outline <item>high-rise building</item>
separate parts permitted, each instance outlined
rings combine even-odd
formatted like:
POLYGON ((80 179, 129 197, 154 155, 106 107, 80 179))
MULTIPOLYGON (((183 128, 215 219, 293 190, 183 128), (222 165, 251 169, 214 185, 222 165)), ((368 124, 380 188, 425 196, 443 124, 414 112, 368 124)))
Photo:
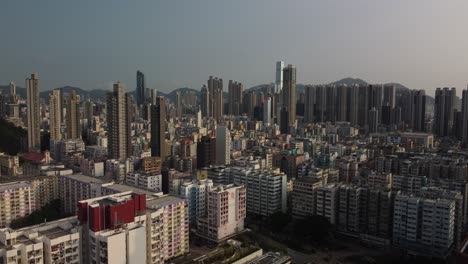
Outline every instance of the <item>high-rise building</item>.
POLYGON ((379 121, 378 114, 378 110, 374 107, 370 109, 369 112, 368 117, 369 115, 369 133, 376 133, 378 130, 379 121))
POLYGON ((209 101, 209 115, 219 122, 222 118, 223 114, 224 101, 223 96, 223 81, 222 79, 214 78, 210 76, 208 81, 209 101))
POLYGON ((276 69, 275 88, 275 93, 281 93, 283 86, 283 76, 284 62, 282 61, 277 61, 276 64, 276 69))
POLYGON ((175 102, 176 112, 176 116, 180 118, 182 116, 183 112, 183 106, 181 93, 180 91, 176 91, 176 98, 175 102))
POLYGON ((352 126, 354 126, 358 125, 359 97, 359 87, 358 85, 354 85, 348 89, 348 117, 347 121, 348 120, 352 126))
POLYGON ((216 129, 216 165, 228 165, 230 164, 231 140, 231 135, 229 129, 225 126, 218 126, 216 129))
POLYGON ((164 97, 158 96, 156 102, 156 104, 151 106, 151 155, 154 157, 160 157, 164 160, 166 153, 165 133, 166 131, 166 101, 164 97))
POLYGON ((244 220, 246 216, 246 189, 244 186, 226 185, 219 185, 207 192, 207 209, 206 216, 198 218, 197 232, 204 237, 214 241, 221 241, 235 234, 244 230, 244 220))
POLYGON ((316 86, 316 91, 315 112, 314 110, 315 118, 316 122, 325 122, 327 121, 326 116, 327 98, 326 87, 322 85, 318 85, 320 86, 316 86))
POLYGON ((337 113, 337 87, 334 85, 327 85, 326 88, 326 100, 325 117, 326 121, 333 123, 337 122, 336 121, 337 113))
POLYGON ((127 158, 129 154, 127 140, 128 142, 128 137, 127 116, 126 112, 127 108, 126 105, 127 105, 125 93, 124 94, 125 87, 123 83, 118 82, 113 84, 113 92, 107 93, 107 112, 108 134, 108 157, 111 159, 116 159, 123 160, 127 158))
POLYGON ((462 134, 461 140, 463 144, 468 144, 468 89, 466 89, 462 91, 462 96, 461 115, 461 136, 462 134))
POLYGON ((344 85, 339 85, 336 89, 336 121, 347 121, 348 111, 349 107, 348 106, 348 86, 344 85))
POLYGON ((314 114, 315 109, 315 104, 316 90, 314 86, 308 85, 306 86, 305 87, 305 99, 304 106, 305 110, 304 117, 304 122, 308 123, 312 123, 316 120, 314 119, 315 113, 314 114))
POLYGON ((290 65, 283 69, 283 88, 282 92, 283 96, 282 95, 283 101, 283 107, 285 107, 288 112, 288 125, 294 124, 296 120, 296 68, 290 65))
POLYGON ((204 117, 210 117, 210 96, 208 88, 205 85, 201 88, 200 103, 202 115, 204 117))
POLYGON ((358 90, 358 124, 359 126, 364 128, 368 125, 368 121, 369 99, 369 90, 367 85, 359 85, 358 90))
POLYGON ((395 108, 396 104, 396 92, 395 85, 393 84, 385 84, 383 88, 384 92, 383 99, 383 105, 388 105, 393 109, 395 108))
POLYGON ((10 226, 9 225, 13 220, 30 215, 36 208, 35 201, 34 192, 33 188, 31 184, 26 182, 18 182, 12 183, 2 184, 0 188, 0 195, 2 198, 2 213, 0 216, 0 227, 10 226))
POLYGON ((261 170, 246 169, 242 167, 232 167, 230 171, 234 184, 239 185, 243 184, 246 188, 247 202, 247 213, 250 215, 254 215, 267 217, 276 212, 281 212, 286 213, 287 209, 287 176, 278 169, 272 170, 261 169, 261 170))
POLYGON ((271 117, 272 113, 271 108, 272 110, 272 99, 270 96, 266 96, 263 103, 263 123, 267 125, 272 124, 271 117))
POLYGON ((92 199, 83 200, 79 202, 77 216, 82 230, 83 237, 81 242, 82 256, 81 263, 166 263, 168 259, 188 253, 189 248, 188 235, 188 219, 187 202, 177 197, 156 195, 146 196, 146 192, 138 189, 129 191, 125 184, 115 187, 124 191, 92 199))
POLYGON ((144 74, 140 71, 138 69, 136 76, 137 80, 136 89, 136 97, 137 105, 140 106, 146 101, 145 90, 146 92, 146 87, 145 78, 144 74))
POLYGON ((412 125, 413 131, 420 132, 426 131, 425 130, 425 122, 426 104, 426 100, 425 91, 423 90, 415 90, 411 91, 411 100, 413 104, 413 107, 411 107, 413 111, 413 123, 412 125))
POLYGON ((213 188, 213 181, 209 179, 205 179, 203 180, 194 180, 190 182, 183 183, 180 188, 180 197, 188 201, 189 209, 189 217, 190 223, 196 225, 199 217, 203 217, 206 215, 207 205, 206 206, 207 198, 207 192, 213 188))
POLYGON ((80 258, 82 254, 80 243, 81 239, 79 224, 76 217, 70 217, 51 222, 45 222, 41 224, 18 229, 8 228, 0 229, 0 242, 2 246, 0 249, 0 263, 35 263, 39 264, 44 263, 81 263, 80 258))
POLYGON ((197 167, 201 169, 201 168, 208 167, 215 164, 216 162, 216 142, 215 138, 212 138, 208 136, 203 136, 197 144, 197 167))
POLYGON ((28 148, 31 150, 40 150, 41 145, 40 140, 40 125, 41 121, 40 117, 39 86, 39 81, 38 77, 36 73, 32 73, 30 78, 26 78, 27 103, 27 116, 28 144, 28 148))
POLYGON ((78 97, 76 91, 77 90, 72 89, 71 93, 67 99, 66 107, 67 107, 66 113, 67 135, 67 139, 74 139, 81 138, 81 131, 80 133, 81 127, 80 123, 79 102, 78 97))
POLYGON ((244 93, 243 107, 245 114, 246 112, 249 118, 253 118, 254 114, 255 107, 257 106, 257 98, 256 100, 257 95, 255 91, 251 90, 244 93))
POLYGON ((50 121, 49 123, 50 139, 53 141, 62 139, 61 130, 61 114, 62 110, 61 105, 61 97, 60 93, 61 93, 60 89, 54 89, 50 95, 49 100, 49 117, 50 121))
POLYGON ((452 133, 453 124, 454 120, 454 113, 455 105, 456 89, 454 88, 451 89, 447 88, 437 88, 435 94, 434 117, 434 123, 433 125, 434 129, 434 133, 440 137, 450 136, 452 133))
POLYGON ((229 88, 228 86, 229 92, 228 90, 229 94, 228 114, 231 115, 238 116, 242 114, 243 106, 242 108, 243 100, 243 87, 242 83, 234 82, 231 80, 229 80, 229 88))
POLYGON ((444 199, 434 199, 418 197, 413 195, 399 194, 395 198, 393 220, 393 245, 400 248, 413 252, 415 254, 433 257, 446 258, 453 248, 454 238, 456 202, 452 200, 444 199))

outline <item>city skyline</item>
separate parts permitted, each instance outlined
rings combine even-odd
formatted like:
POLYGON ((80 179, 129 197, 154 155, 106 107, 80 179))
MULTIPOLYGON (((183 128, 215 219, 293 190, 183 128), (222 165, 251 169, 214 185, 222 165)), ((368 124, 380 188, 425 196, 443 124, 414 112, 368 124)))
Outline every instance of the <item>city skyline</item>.
POLYGON ((279 59, 294 64, 298 70, 298 84, 324 84, 347 77, 360 78, 370 83, 398 82, 412 89, 422 89, 431 96, 437 87, 455 87, 459 89, 466 87, 464 72, 466 56, 461 53, 468 41, 462 34, 465 2, 453 1, 448 4, 434 1, 393 1, 389 3, 375 3, 367 1, 355 1, 351 3, 295 1, 296 5, 284 6, 279 2, 269 1, 267 6, 260 2, 238 2, 204 1, 197 3, 156 3, 144 1, 137 5, 116 0, 111 8, 104 3, 86 2, 69 4, 53 1, 53 6, 27 1, 4 2, 6 13, 0 19, 1 24, 9 24, 15 20, 15 26, 0 28, 0 33, 13 41, 6 41, 2 50, 3 63, 0 67, 0 84, 7 84, 12 80, 21 87, 28 73, 37 71, 41 76, 41 91, 68 85, 85 89, 111 89, 113 82, 122 81, 133 91, 135 82, 135 71, 139 69, 146 74, 147 86, 165 92, 182 87, 201 88, 209 75, 241 82, 248 88, 258 84, 273 83, 275 78, 271 65, 279 59), (212 10, 219 10, 214 17, 202 15, 212 10), (178 10, 177 14, 169 16, 168 10, 178 10), (288 33, 288 38, 274 37, 288 33), (217 42, 205 41, 215 36, 217 42), (31 37, 35 39, 34 45, 29 45, 31 37), (22 20, 17 19, 18 14, 22 14, 22 20), (212 23, 213 18, 222 23, 212 23))

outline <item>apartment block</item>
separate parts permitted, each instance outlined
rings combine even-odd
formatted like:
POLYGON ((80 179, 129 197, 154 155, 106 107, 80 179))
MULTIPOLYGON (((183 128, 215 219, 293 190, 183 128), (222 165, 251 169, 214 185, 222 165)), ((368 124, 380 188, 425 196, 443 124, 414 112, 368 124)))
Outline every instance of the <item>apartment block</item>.
POLYGON ((142 159, 142 171, 146 173, 150 173, 157 174, 161 173, 162 162, 160 157, 146 157, 142 159))
POLYGON ((162 190, 162 176, 161 174, 139 173, 135 172, 131 172, 127 174, 126 181, 127 184, 138 187, 144 189, 156 192, 161 192, 162 190))
POLYGON ((396 196, 395 200, 393 220, 393 245, 414 254, 432 257, 446 258, 452 250, 454 245, 455 217, 455 213, 456 201, 445 199, 437 199, 423 198, 412 195, 402 194, 401 193, 396 196))
POLYGON ((255 215, 267 217, 276 212, 281 212, 286 213, 287 209, 287 175, 278 169, 274 170, 255 170, 243 169, 240 167, 231 167, 231 174, 235 185, 245 185, 247 192, 247 213, 250 215, 255 215))
POLYGON ((231 184, 231 185, 218 186, 208 192, 207 197, 207 215, 198 219, 198 225, 197 234, 208 239, 215 241, 221 241, 244 230, 244 220, 246 216, 246 188, 243 186, 236 186, 231 184))
POLYGON ((83 200, 78 203, 78 219, 86 236, 83 237, 82 244, 83 253, 82 256, 82 263, 142 263, 146 262, 146 239, 141 239, 146 237, 146 195, 141 195, 129 193, 118 194, 83 200))
POLYGON ((80 258, 82 254, 80 245, 81 239, 80 227, 76 217, 73 217, 15 230, 10 228, 6 228, 0 229, 0 263, 33 263, 37 264, 46 263, 81 263, 80 258))
POLYGON ((83 175, 79 174, 72 175, 64 175, 59 177, 59 197, 62 203, 63 210, 67 213, 75 213, 77 203, 82 200, 98 197, 102 195, 101 190, 101 186, 106 184, 112 184, 105 181, 101 179, 83 175))
POLYGON ((35 201, 34 192, 33 188, 31 184, 26 182, 20 182, 18 183, 9 183, 0 185, 0 227, 5 227, 9 225, 13 220, 26 216, 32 213, 36 208, 35 201))
POLYGON ((202 217, 206 215, 207 205, 206 206, 207 200, 207 194, 213 187, 213 181, 208 179, 203 180, 196 180, 189 182, 183 183, 180 187, 180 194, 181 198, 187 199, 189 207, 189 217, 190 223, 196 225, 198 218, 202 217))
POLYGON ((187 201, 173 196, 164 195, 162 196, 147 196, 147 209, 146 213, 147 217, 147 263, 166 263, 169 259, 189 253, 189 214, 187 201))
POLYGON ((305 177, 301 178, 297 178, 293 180, 292 200, 292 216, 297 219, 304 218, 308 216, 314 215, 316 212, 316 195, 317 189, 323 186, 323 184, 321 180, 314 178, 305 177))
POLYGON ((338 185, 332 184, 330 185, 323 186, 316 189, 316 214, 324 217, 328 219, 331 224, 336 224, 337 219, 338 197, 338 185))
POLYGON ((126 191, 78 202, 78 218, 82 226, 84 236, 82 240, 83 255, 82 263, 154 263, 161 264, 166 263, 170 259, 185 254, 189 252, 189 230, 187 201, 176 197, 164 195, 149 195, 132 191, 126 191))

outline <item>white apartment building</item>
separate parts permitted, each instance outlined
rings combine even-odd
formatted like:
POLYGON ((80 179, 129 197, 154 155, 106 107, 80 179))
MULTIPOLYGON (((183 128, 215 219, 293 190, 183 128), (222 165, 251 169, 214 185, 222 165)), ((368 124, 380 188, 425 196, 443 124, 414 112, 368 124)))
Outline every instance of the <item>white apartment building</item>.
POLYGON ((206 215, 207 204, 207 194, 213 187, 213 181, 209 179, 204 180, 195 180, 190 182, 186 182, 180 185, 180 194, 181 198, 187 199, 189 208, 189 219, 191 224, 196 224, 199 217, 202 217, 206 215))
POLYGON ((246 187, 247 193, 246 209, 249 214, 258 215, 266 217, 276 212, 282 211, 281 212, 286 213, 287 209, 287 176, 278 169, 274 170, 254 170, 237 167, 231 167, 231 172, 234 184, 239 185, 243 185, 246 187))
POLYGON ((43 224, 27 227, 16 230, 9 228, 0 229, 0 263, 10 264, 25 263, 32 263, 36 264, 49 263, 80 263, 81 251, 81 243, 80 227, 75 216, 43 224))
POLYGON ((399 247, 415 254, 444 258, 451 252, 454 242, 455 216, 455 201, 444 199, 432 199, 419 197, 400 193, 396 196, 394 204, 393 227, 393 245, 399 247))
POLYGON ((338 190, 339 186, 335 184, 331 184, 317 188, 316 193, 316 214, 327 218, 331 224, 335 224, 337 220, 338 196, 338 190))
POLYGON ((82 263, 120 263, 124 264, 151 263, 164 264, 171 258, 188 253, 189 249, 188 206, 185 200, 175 197, 164 195, 148 195, 144 193, 138 194, 132 191, 128 191, 97 198, 79 201, 78 218, 86 235, 82 241, 83 253, 82 263))
POLYGON ((162 190, 162 175, 160 174, 138 173, 136 172, 129 172, 131 173, 127 173, 126 182, 128 184, 140 188, 156 192, 161 192, 162 190))
POLYGON ((34 192, 33 188, 31 184, 26 182, 18 182, 14 183, 0 184, 0 227, 4 227, 9 225, 13 220, 26 216, 30 214, 36 209, 34 192))
POLYGON ((205 217, 200 217, 198 220, 198 225, 197 234, 210 240, 219 241, 229 238, 231 236, 244 230, 244 220, 246 216, 246 188, 243 186, 237 186, 230 184, 232 185, 218 186, 208 192, 207 203, 207 213, 205 217))

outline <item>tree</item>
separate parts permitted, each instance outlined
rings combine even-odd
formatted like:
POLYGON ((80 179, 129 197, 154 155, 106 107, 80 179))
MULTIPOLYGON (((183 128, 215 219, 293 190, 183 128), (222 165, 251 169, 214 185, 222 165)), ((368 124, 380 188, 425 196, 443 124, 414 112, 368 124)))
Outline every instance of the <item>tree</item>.
POLYGON ((281 232, 284 228, 290 222, 291 218, 289 214, 284 213, 280 211, 274 213, 266 220, 265 224, 267 228, 274 232, 281 232))
POLYGON ((327 238, 331 230, 331 225, 327 218, 322 216, 314 215, 307 218, 297 221, 294 226, 294 234, 295 238, 303 243, 309 242, 312 243, 320 242, 327 238))

